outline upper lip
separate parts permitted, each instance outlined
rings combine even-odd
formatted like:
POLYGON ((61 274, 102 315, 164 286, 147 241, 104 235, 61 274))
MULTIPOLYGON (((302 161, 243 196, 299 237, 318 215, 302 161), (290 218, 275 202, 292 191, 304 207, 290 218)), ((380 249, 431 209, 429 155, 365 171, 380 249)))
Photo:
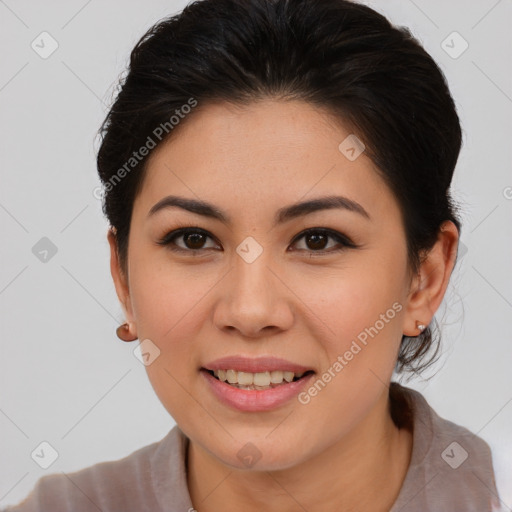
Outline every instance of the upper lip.
POLYGON ((269 371, 288 371, 296 373, 303 373, 307 371, 313 371, 312 369, 304 366, 281 358, 269 357, 250 358, 239 355, 237 356, 230 356, 217 359, 206 364, 203 368, 210 370, 224 370, 231 369, 237 371, 252 373, 257 373, 269 371))

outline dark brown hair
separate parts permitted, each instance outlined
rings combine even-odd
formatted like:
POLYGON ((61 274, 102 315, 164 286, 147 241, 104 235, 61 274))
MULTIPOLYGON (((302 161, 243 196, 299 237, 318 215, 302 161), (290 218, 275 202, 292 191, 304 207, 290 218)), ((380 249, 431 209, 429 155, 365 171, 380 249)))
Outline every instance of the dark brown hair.
MULTIPOLYGON (((367 6, 344 0, 198 0, 185 7, 181 13, 159 21, 142 36, 131 53, 128 73, 120 81, 118 94, 100 129, 101 143, 97 157, 98 172, 104 186, 103 210, 116 234, 121 266, 126 271, 131 212, 145 175, 147 156, 140 158, 139 148, 160 145, 207 102, 222 101, 243 105, 265 98, 302 100, 314 105, 351 127, 366 146, 366 152, 393 193, 401 209, 407 239, 408 259, 411 271, 417 273, 423 256, 434 246, 442 221, 451 220, 461 230, 449 189, 461 145, 461 130, 458 116, 443 73, 433 60, 406 28, 392 26, 386 18, 367 6)), ((421 370, 435 359, 423 360, 434 343, 430 326, 416 338, 403 337, 396 370, 421 370)))

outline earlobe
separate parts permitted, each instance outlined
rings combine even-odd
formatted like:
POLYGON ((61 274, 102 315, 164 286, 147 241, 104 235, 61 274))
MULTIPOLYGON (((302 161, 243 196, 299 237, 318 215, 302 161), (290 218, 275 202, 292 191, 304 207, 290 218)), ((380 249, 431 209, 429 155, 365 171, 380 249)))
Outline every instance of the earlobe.
POLYGON ((418 336, 431 321, 435 313, 443 300, 455 262, 459 235, 458 230, 454 223, 450 221, 445 221, 439 230, 438 239, 421 264, 418 274, 413 279, 407 305, 403 334, 410 337, 418 336))

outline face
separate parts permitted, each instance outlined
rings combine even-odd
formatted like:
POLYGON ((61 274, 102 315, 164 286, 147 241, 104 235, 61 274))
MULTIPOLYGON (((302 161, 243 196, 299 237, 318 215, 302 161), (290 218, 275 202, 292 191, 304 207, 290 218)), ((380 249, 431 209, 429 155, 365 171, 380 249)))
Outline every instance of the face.
MULTIPOLYGON (((134 203, 128 251, 128 286, 125 292, 117 285, 126 313, 141 342, 145 339, 152 362, 145 367, 152 385, 165 408, 191 440, 221 462, 239 468, 247 466, 240 454, 248 453, 259 458, 258 468, 275 469, 290 467, 322 452, 355 430, 380 401, 392 374, 405 323, 411 321, 406 308, 410 286, 404 228, 397 202, 364 152, 353 161, 338 148, 351 132, 311 105, 299 101, 285 102, 266 100, 241 108, 213 103, 194 112, 172 139, 152 152, 142 190, 134 203), (276 358, 286 360, 271 367, 256 363, 254 370, 299 365, 309 372, 295 383, 284 383, 268 391, 238 389, 211 376, 205 370, 213 361, 230 356, 249 359, 276 358), (155 205, 170 195, 207 203, 223 214, 224 220, 170 205, 149 213, 155 205), (328 197, 342 197, 333 207, 287 210, 292 205, 328 197), (187 232, 169 234, 187 227, 187 232)), ((240 359, 223 364, 226 370, 244 367, 240 359)))

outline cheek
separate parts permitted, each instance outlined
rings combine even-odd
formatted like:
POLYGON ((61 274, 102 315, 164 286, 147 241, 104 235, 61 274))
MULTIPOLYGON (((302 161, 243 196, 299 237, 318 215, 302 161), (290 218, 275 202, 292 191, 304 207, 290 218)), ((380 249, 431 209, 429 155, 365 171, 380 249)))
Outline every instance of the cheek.
MULTIPOLYGON (((173 417, 180 416, 179 409, 186 400, 188 395, 185 391, 189 389, 190 385, 198 376, 198 369, 201 363, 201 348, 208 344, 212 329, 210 321, 211 315, 211 295, 221 285, 225 271, 219 272, 210 267, 201 264, 187 266, 174 264, 170 261, 161 262, 159 257, 147 262, 133 258, 133 270, 130 276, 131 299, 139 340, 149 339, 158 347, 159 355, 146 369, 152 385, 160 399, 173 417)), ((187 406, 193 405, 192 401, 187 406)))
POLYGON ((308 412, 312 418, 322 418, 318 421, 338 425, 338 433, 344 429, 349 430, 361 420, 385 389, 394 369, 401 336, 401 319, 404 309, 401 302, 400 287, 390 274, 383 280, 383 268, 374 267, 374 271, 366 270, 360 273, 353 269, 345 274, 338 274, 336 286, 331 278, 329 285, 309 283, 308 304, 318 317, 315 324, 325 326, 316 341, 322 345, 325 356, 324 364, 317 378, 301 397, 304 413, 308 412))
POLYGON ((208 291, 215 285, 216 279, 212 272, 205 269, 201 269, 201 265, 193 265, 187 268, 173 263, 170 258, 166 260, 164 251, 160 251, 159 257, 134 257, 132 269, 130 276, 130 290, 133 310, 137 325, 139 335, 154 339, 165 348, 166 345, 173 344, 192 333, 198 326, 197 316, 201 309, 202 301, 208 291))
POLYGON ((399 276, 394 275, 393 269, 386 269, 384 265, 366 264, 336 271, 327 276, 325 271, 306 277, 302 274, 299 279, 294 280, 294 292, 303 300, 307 307, 304 311, 310 310, 311 325, 318 329, 316 335, 332 358, 349 350, 353 340, 359 340, 362 347, 370 339, 379 339, 379 350, 389 350, 391 345, 395 344, 400 322, 401 312, 404 308, 401 303, 402 297, 399 276))
POLYGON ((132 304, 140 341, 148 339, 158 347, 158 356, 146 368, 147 375, 156 394, 165 408, 175 420, 182 422, 187 418, 191 407, 196 405, 187 392, 191 381, 197 376, 198 360, 198 344, 201 338, 200 329, 205 318, 200 318, 201 310, 201 299, 213 284, 209 284, 210 278, 205 281, 190 279, 172 270, 148 265, 146 271, 134 274, 132 282, 132 304))
POLYGON ((310 306, 328 328, 320 338, 326 357, 321 373, 317 377, 323 381, 306 390, 302 403, 310 403, 305 409, 325 418, 326 413, 334 423, 349 428, 362 418, 382 392, 392 375, 401 338, 401 319, 404 309, 401 299, 400 279, 381 265, 366 265, 361 272, 354 268, 331 279, 329 285, 309 283, 310 306))

